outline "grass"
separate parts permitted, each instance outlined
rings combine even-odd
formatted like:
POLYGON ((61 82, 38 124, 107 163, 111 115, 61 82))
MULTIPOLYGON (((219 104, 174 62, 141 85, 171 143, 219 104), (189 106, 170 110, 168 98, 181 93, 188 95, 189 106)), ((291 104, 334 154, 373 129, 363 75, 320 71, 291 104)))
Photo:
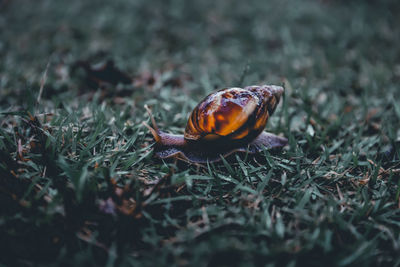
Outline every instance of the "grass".
POLYGON ((399 22, 397 16, 400 6, 395 0, 375 1, 236 1, 148 1, 17 1, 0 1, 0 235, 1 263, 7 266, 61 265, 236 266, 290 265, 329 266, 399 266, 400 240, 400 87, 399 22), (283 84, 286 90, 285 97, 267 126, 267 130, 289 137, 289 145, 282 151, 266 151, 255 158, 236 155, 220 163, 195 166, 172 161, 163 162, 152 158, 152 137, 140 122, 149 120, 143 107, 146 103, 152 108, 161 129, 176 133, 183 133, 189 111, 206 95, 218 88, 262 83, 283 84), (83 66, 113 60, 117 69, 133 79, 133 84, 99 81, 97 72, 83 66))

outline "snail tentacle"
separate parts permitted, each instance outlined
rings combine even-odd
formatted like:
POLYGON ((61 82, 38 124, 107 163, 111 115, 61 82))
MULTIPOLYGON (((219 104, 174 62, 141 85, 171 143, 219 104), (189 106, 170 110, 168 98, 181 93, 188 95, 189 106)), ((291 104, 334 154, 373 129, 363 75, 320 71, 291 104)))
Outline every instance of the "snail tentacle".
POLYGON ((157 133, 158 131, 159 133, 159 129, 157 125, 151 110, 148 106, 149 105, 145 104, 144 107, 146 110, 151 120, 153 127, 157 133))
POLYGON ((158 147, 166 147, 164 148, 172 147, 176 147, 174 148, 180 147, 185 145, 185 141, 183 135, 168 134, 160 130, 159 129, 157 125, 151 110, 147 105, 144 105, 144 107, 148 113, 149 116, 152 123, 153 128, 145 122, 141 122, 145 127, 149 129, 155 140, 158 147))
POLYGON ((151 109, 147 106, 149 105, 145 104, 144 107, 146 110, 150 118, 153 127, 150 126, 145 122, 143 120, 142 125, 143 125, 150 130, 150 131, 154 138, 157 144, 161 142, 160 131, 157 125, 153 115, 152 114, 151 109))
POLYGON ((151 133, 152 134, 154 139, 155 139, 156 143, 160 143, 161 139, 158 132, 153 128, 147 124, 147 123, 143 121, 142 124, 143 125, 147 128, 148 128, 151 133))

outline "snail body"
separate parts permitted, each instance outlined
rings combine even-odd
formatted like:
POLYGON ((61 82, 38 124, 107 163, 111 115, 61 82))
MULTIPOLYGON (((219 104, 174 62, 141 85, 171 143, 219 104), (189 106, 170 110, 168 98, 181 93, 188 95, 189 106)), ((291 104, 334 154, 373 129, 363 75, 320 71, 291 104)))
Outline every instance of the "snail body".
POLYGON ((264 85, 260 86, 250 86, 243 88, 226 88, 213 93, 204 98, 193 110, 190 115, 183 135, 168 134, 159 130, 149 109, 145 106, 149 113, 153 124, 153 128, 144 123, 146 127, 150 130, 156 142, 155 147, 155 156, 162 159, 173 157, 179 159, 193 163, 215 162, 221 160, 221 156, 225 157, 235 152, 247 152, 253 154, 268 149, 278 147, 284 147, 287 143, 287 139, 263 131, 269 118, 274 112, 284 91, 283 87, 271 85, 264 85))

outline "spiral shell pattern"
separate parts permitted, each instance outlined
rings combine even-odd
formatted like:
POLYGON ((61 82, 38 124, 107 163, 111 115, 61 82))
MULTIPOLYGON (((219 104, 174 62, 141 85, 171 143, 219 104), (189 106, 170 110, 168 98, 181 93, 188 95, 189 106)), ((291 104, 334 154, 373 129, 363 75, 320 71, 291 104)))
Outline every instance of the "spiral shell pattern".
POLYGON ((271 85, 263 85, 261 86, 250 86, 243 88, 231 88, 223 89, 209 95, 195 107, 190 116, 185 130, 184 137, 187 140, 206 140, 210 141, 213 140, 219 141, 222 137, 225 141, 237 141, 244 140, 249 141, 255 139, 264 129, 269 117, 275 110, 284 91, 283 87, 271 85))

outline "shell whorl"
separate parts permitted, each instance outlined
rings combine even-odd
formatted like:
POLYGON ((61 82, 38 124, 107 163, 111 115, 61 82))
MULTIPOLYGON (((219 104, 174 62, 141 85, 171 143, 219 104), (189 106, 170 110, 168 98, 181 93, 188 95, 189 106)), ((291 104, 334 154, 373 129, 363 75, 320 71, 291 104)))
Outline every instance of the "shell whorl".
POLYGON ((184 136, 185 140, 202 141, 200 140, 210 141, 214 140, 218 142, 222 140, 228 141, 250 141, 256 138, 264 129, 270 115, 272 115, 276 108, 284 89, 280 86, 266 85, 260 86, 250 86, 243 88, 231 88, 223 89, 209 95, 195 107, 189 117, 184 136))

